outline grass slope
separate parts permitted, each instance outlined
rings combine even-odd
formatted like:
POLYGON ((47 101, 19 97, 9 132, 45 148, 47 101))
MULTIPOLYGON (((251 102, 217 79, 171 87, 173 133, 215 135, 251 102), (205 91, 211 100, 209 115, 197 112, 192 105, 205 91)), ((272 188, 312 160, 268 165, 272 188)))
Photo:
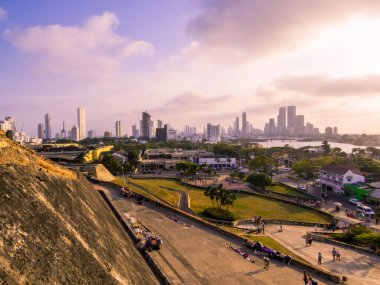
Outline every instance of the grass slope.
MULTIPOLYGON (((266 219, 276 219, 296 221, 327 223, 331 222, 330 217, 327 215, 314 210, 301 207, 263 197, 246 194, 242 193, 238 193, 234 206, 230 209, 237 217, 237 219, 249 219, 258 215, 262 216, 266 219)), ((207 208, 212 206, 210 199, 204 196, 203 190, 182 185, 178 181, 161 179, 132 179, 133 183, 140 185, 148 189, 158 189, 161 191, 154 192, 160 195, 165 192, 165 195, 160 196, 164 201, 167 197, 168 193, 174 193, 159 186, 185 191, 189 194, 191 203, 191 208, 196 214, 200 215, 207 208)))

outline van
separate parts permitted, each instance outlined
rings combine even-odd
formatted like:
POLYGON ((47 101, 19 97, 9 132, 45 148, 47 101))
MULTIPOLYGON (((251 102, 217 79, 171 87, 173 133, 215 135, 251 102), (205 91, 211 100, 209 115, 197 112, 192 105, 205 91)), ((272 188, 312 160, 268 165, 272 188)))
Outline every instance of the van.
POLYGON ((371 208, 367 206, 366 206, 361 205, 357 206, 356 210, 361 213, 362 213, 366 216, 369 217, 374 218, 375 213, 374 212, 371 208))

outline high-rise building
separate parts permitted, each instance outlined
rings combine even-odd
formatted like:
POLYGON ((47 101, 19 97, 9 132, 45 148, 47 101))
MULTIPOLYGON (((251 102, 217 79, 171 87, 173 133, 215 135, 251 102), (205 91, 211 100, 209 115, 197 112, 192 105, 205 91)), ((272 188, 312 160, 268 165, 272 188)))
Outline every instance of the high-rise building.
POLYGON ((220 142, 221 137, 220 134, 220 125, 213 125, 210 123, 208 123, 207 126, 206 133, 206 137, 209 142, 211 142, 215 143, 220 142))
POLYGON ((168 137, 168 126, 166 123, 165 126, 162 128, 156 128, 156 140, 159 141, 167 141, 168 137))
POLYGON ((41 139, 45 139, 45 131, 44 124, 40 123, 38 125, 38 138, 41 139))
POLYGON ((119 138, 123 136, 122 131, 122 122, 120 121, 116 121, 115 125, 116 137, 118 137, 119 138))
POLYGON ((89 131, 88 130, 88 135, 87 133, 88 138, 95 138, 96 136, 96 131, 92 129, 89 131))
POLYGON ((137 138, 141 137, 140 136, 140 133, 138 128, 137 130, 137 125, 135 124, 133 125, 132 126, 132 137, 137 138))
POLYGON ((247 127, 247 123, 246 112, 243 112, 242 115, 242 135, 245 136, 248 134, 247 127))
POLYGON ((235 135, 239 135, 240 133, 239 117, 236 117, 234 125, 235 135))
POLYGON ((67 137, 65 127, 65 123, 63 120, 63 127, 61 131, 61 139, 66 139, 66 135, 67 137))
POLYGON ((83 140, 86 136, 86 123, 85 110, 83 107, 79 107, 77 110, 77 116, 79 132, 79 140, 83 140))
POLYGON ((45 114, 45 138, 48 139, 52 139, 52 121, 51 117, 49 113, 45 114))
POLYGON ((79 127, 75 124, 74 124, 71 130, 71 140, 78 141, 80 140, 79 133, 79 127))
POLYGON ((286 132, 286 108, 284 107, 280 107, 279 109, 279 113, 277 118, 277 122, 278 130, 280 135, 284 135, 286 132))
POLYGON ((301 136, 305 134, 305 133, 304 116, 302 115, 297 115, 296 118, 296 135, 297 135, 301 136))
POLYGON ((107 138, 112 138, 113 136, 112 132, 108 131, 105 131, 104 133, 104 137, 107 138))
POLYGON ((269 124, 269 135, 272 136, 276 134, 275 129, 276 131, 275 124, 275 119, 271 118, 270 117, 269 124))
POLYGON ((326 127, 325 130, 325 136, 332 136, 333 134, 333 129, 330 127, 326 127))
POLYGON ((149 113, 145 112, 142 113, 141 128, 140 126, 141 132, 141 137, 145 139, 148 139, 153 137, 153 133, 152 126, 153 128, 153 123, 151 120, 151 116, 149 113))
POLYGON ((12 116, 6 116, 5 119, 5 121, 9 122, 10 126, 11 124, 11 129, 14 135, 16 133, 16 129, 15 118, 12 116))
POLYGON ((162 120, 157 120, 157 128, 163 128, 164 127, 163 122, 162 120))
POLYGON ((309 122, 307 122, 306 125, 305 130, 305 134, 308 135, 313 135, 314 133, 314 125, 309 122))
POLYGON ((287 109, 287 133, 290 135, 294 135, 296 130, 296 106, 288 106, 287 109))
POLYGON ((338 127, 334 127, 333 132, 334 135, 338 135, 338 127))

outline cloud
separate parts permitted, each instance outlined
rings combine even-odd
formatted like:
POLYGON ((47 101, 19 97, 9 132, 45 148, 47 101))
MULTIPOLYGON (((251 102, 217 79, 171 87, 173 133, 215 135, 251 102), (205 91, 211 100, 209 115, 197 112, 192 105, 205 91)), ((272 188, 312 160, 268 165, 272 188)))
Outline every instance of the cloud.
POLYGON ((314 38, 316 34, 331 26, 354 16, 373 15, 378 15, 380 11, 380 1, 368 1, 346 0, 326 1, 312 0, 308 1, 300 0, 285 1, 269 0, 264 1, 258 0, 218 0, 206 0, 201 2, 201 12, 188 23, 186 31, 191 38, 199 44, 198 53, 203 51, 219 60, 237 60, 242 61, 248 58, 257 59, 264 56, 289 52, 299 47, 306 41, 314 38))
POLYGON ((300 92, 305 94, 323 96, 351 96, 376 95, 380 93, 380 75, 370 75, 359 77, 340 77, 336 78, 323 74, 318 74, 316 75, 294 76, 285 76, 275 80, 272 84, 276 89, 284 91, 284 90, 296 92, 300 92))
POLYGON ((8 10, 6 10, 2 7, 0 5, 0 21, 4 20, 6 19, 8 14, 7 11, 8 10))
POLYGON ((135 55, 149 55, 153 53, 153 46, 149 42, 143 41, 136 41, 129 38, 118 35, 115 31, 119 24, 119 20, 116 15, 110 12, 106 12, 101 15, 94 15, 85 21, 82 26, 72 26, 52 25, 31 27, 21 31, 6 30, 3 35, 8 40, 19 50, 24 53, 34 55, 33 59, 38 63, 38 68, 51 73, 61 75, 66 75, 70 77, 87 77, 93 80, 98 77, 105 76, 111 76, 125 65, 126 60, 135 55))

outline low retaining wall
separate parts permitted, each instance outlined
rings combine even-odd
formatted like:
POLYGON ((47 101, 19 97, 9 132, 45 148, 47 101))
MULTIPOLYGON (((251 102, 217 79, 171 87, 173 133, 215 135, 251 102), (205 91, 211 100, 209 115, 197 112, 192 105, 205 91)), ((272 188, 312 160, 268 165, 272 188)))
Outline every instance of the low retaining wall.
MULTIPOLYGON (((325 224, 309 222, 292 221, 284 220, 265 219, 264 220, 265 224, 275 224, 290 225, 294 225, 312 227, 316 226, 319 227, 323 227, 325 224)), ((248 224, 252 224, 251 220, 237 220, 239 221, 235 221, 234 224, 235 227, 241 225, 248 224)))
MULTIPOLYGON (((193 220, 193 221, 198 223, 209 228, 226 236, 245 243, 249 241, 249 240, 245 238, 226 230, 203 219, 185 212, 179 209, 173 207, 167 204, 159 202, 160 206, 165 208, 178 214, 193 220)), ((341 279, 340 276, 321 269, 311 264, 305 263, 299 261, 293 260, 292 263, 302 269, 306 269, 310 272, 313 272, 321 275, 334 282, 339 283, 341 279)), ((101 182, 101 184, 110 186, 117 189, 121 186, 108 182, 101 182)), ((145 198, 149 201, 157 203, 146 196, 145 198)), ((125 223, 123 219, 123 223, 125 223)), ((168 284, 170 283, 165 283, 168 284)))
MULTIPOLYGON (((140 253, 146 261, 162 285, 171 285, 170 279, 167 276, 156 261, 155 261, 150 253, 146 251, 139 251, 140 253)), ((135 243, 139 240, 138 239, 134 232, 127 224, 116 209, 114 207, 106 195, 102 190, 98 190, 98 192, 103 199, 106 203, 123 228, 135 243)))
POLYGON ((370 250, 370 249, 357 246, 334 240, 323 236, 320 234, 324 234, 323 232, 317 233, 312 232, 308 232, 308 234, 312 236, 315 241, 317 241, 327 243, 332 245, 339 246, 344 248, 353 250, 364 253, 369 254, 376 254, 374 250, 370 250))

